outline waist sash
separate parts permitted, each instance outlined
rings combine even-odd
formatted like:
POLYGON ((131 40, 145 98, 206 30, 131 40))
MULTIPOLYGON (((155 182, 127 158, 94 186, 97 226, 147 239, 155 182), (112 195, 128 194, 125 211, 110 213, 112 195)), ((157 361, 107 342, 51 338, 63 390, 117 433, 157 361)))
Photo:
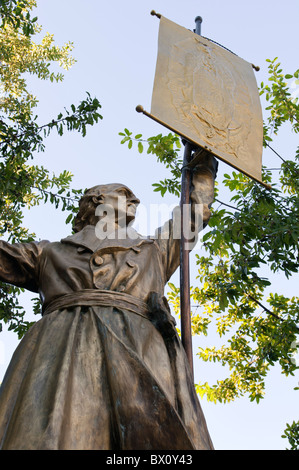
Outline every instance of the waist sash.
POLYGON ((150 314, 148 305, 143 301, 134 296, 125 293, 107 290, 85 289, 80 291, 76 291, 71 293, 65 294, 55 298, 43 307, 42 315, 46 315, 54 311, 77 306, 85 306, 90 307, 99 306, 112 307, 129 310, 150 320, 150 314))

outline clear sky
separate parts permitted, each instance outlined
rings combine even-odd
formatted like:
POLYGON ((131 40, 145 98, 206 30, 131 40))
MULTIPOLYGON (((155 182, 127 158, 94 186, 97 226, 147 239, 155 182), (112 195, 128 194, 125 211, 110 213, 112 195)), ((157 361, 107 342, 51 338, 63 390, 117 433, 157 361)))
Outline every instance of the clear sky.
MULTIPOLYGON (((45 32, 53 33, 58 45, 71 40, 75 46, 73 53, 78 63, 66 73, 64 83, 56 85, 30 78, 32 89, 39 99, 38 111, 40 124, 48 122, 66 108, 84 99, 86 90, 97 97, 102 105, 103 121, 88 130, 85 139, 74 133, 59 138, 54 132, 46 141, 46 152, 36 155, 36 162, 58 173, 66 169, 74 173, 73 186, 79 188, 91 187, 99 183, 122 182, 131 188, 146 207, 163 202, 170 204, 178 202, 174 197, 166 196, 161 202, 161 197, 152 191, 152 183, 167 176, 167 171, 151 157, 139 154, 137 148, 130 150, 120 143, 118 133, 126 127, 134 133, 141 133, 146 137, 166 131, 157 124, 135 111, 136 105, 142 104, 149 112, 156 60, 159 20, 149 14, 152 9, 190 30, 195 28, 194 20, 197 15, 203 16, 202 35, 219 42, 246 60, 260 66, 260 71, 256 73, 257 83, 267 80, 267 59, 279 58, 285 73, 293 73, 298 67, 298 23, 299 5, 297 0, 289 0, 283 3, 277 0, 268 0, 245 2, 234 0, 214 0, 202 2, 193 0, 136 0, 105 2, 96 0, 38 0, 37 17, 45 32)), ((288 442, 280 437, 287 423, 299 419, 298 393, 292 390, 298 383, 299 377, 285 378, 276 367, 267 380, 266 398, 259 405, 251 403, 247 397, 225 405, 202 402, 209 429, 216 449, 274 449, 284 449, 288 442)), ((31 210, 26 216, 26 223, 39 239, 57 240, 69 234, 71 228, 64 223, 66 216, 47 206, 31 210)), ((3 332, 0 338, 0 379, 2 378, 17 342, 15 334, 3 332)), ((214 381, 223 377, 224 370, 216 365, 199 363, 195 356, 195 381, 214 381)), ((284 158, 292 158, 297 144, 295 136, 285 130, 272 144, 284 158)), ((284 295, 294 295, 298 277, 289 282, 281 274, 275 281, 275 288, 284 295)), ((270 167, 279 165, 277 158, 267 150, 263 157, 264 164, 270 167)), ((220 183, 219 199, 227 202, 229 196, 220 183)), ((221 162, 218 180, 231 169, 221 162)), ((213 345, 217 339, 211 334, 203 343, 213 345)), ((199 338, 194 341, 194 353, 203 340, 199 338)), ((192 282, 196 273, 194 263, 191 268, 192 282)), ((172 281, 178 283, 178 273, 172 281)))

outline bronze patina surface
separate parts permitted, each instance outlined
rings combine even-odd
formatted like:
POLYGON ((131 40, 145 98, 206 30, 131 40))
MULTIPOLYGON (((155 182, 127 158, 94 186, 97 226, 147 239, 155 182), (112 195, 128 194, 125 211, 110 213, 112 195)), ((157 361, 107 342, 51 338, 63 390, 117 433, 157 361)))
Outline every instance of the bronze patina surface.
MULTIPOLYGON (((179 248, 180 240, 174 237, 174 219, 159 229, 154 237, 143 237, 130 227, 127 233, 123 230, 134 218, 138 200, 126 186, 118 184, 93 187, 82 197, 74 234, 57 242, 46 241, 18 244, 0 243, 0 280, 39 293, 43 304, 43 316, 31 328, 21 341, 13 356, 2 384, 0 396, 0 449, 82 449, 86 450, 179 449, 213 449, 212 444, 201 407, 196 395, 188 363, 164 294, 164 286, 179 266, 180 258, 179 248), (96 230, 101 205, 107 203, 113 207, 119 195, 125 196, 125 217, 119 210, 115 225, 114 237, 100 239, 96 230)), ((192 215, 194 219, 196 207, 203 207, 203 225, 207 224, 210 216, 209 208, 214 196, 214 173, 212 161, 193 169, 191 195, 192 215)))

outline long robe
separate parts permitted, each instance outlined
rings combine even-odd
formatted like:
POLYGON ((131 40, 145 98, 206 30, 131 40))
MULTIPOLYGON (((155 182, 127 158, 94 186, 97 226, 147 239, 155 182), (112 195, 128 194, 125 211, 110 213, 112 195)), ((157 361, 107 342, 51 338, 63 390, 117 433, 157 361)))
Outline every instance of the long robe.
MULTIPOLYGON (((53 450, 65 449, 100 450, 170 450, 213 449, 212 444, 201 407, 195 391, 187 359, 164 296, 164 286, 179 265, 179 240, 173 239, 173 222, 169 222, 169 237, 163 237, 163 228, 155 238, 136 236, 115 240, 98 240, 94 226, 87 226, 76 234, 54 243, 46 241, 18 244, 0 243, 0 280, 40 293, 43 304, 43 317, 31 327, 16 349, 1 386, 0 399, 0 449, 53 450), (98 291, 108 298, 108 302, 92 302, 98 291)), ((198 200, 200 192, 193 191, 193 202, 198 200)), ((204 202, 211 202, 212 191, 204 202)))

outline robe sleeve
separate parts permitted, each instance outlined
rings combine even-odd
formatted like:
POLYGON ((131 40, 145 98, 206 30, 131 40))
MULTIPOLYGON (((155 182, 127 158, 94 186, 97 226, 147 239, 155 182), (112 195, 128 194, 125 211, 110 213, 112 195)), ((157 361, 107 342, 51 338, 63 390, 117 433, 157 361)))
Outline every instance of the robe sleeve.
POLYGON ((14 285, 18 287, 24 288, 34 292, 38 292, 38 284, 40 259, 43 248, 48 242, 44 241, 40 242, 22 243, 10 244, 4 241, 0 241, 0 281, 14 285))
MULTIPOLYGON (((206 161, 192 169, 192 183, 190 191, 190 195, 191 231, 196 238, 190 245, 190 251, 196 244, 197 236, 200 231, 207 226, 211 215, 210 208, 214 199, 214 186, 218 165, 216 160, 211 154, 206 161)), ((161 227, 156 230, 154 237, 159 246, 162 253, 163 262, 165 273, 165 282, 167 282, 180 265, 180 249, 181 227, 181 215, 180 206, 174 209, 172 218, 161 227)))

